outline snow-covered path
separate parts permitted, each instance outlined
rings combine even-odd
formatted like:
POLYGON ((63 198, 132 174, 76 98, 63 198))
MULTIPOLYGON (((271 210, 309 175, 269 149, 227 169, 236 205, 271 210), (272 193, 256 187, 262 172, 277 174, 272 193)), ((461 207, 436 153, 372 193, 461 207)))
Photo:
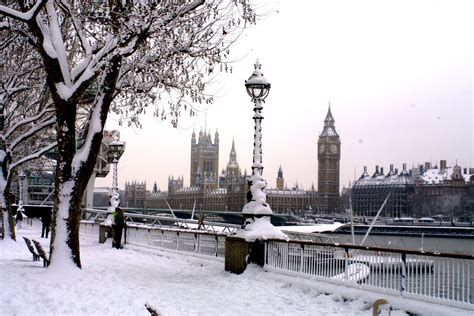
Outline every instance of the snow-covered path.
MULTIPOLYGON (((251 266, 241 275, 234 275, 224 271, 223 261, 205 259, 162 251, 137 248, 127 245, 121 250, 112 249, 110 243, 99 244, 96 238, 81 237, 81 250, 83 269, 73 272, 54 271, 42 268, 42 262, 34 262, 21 237, 26 236, 40 241, 44 246, 48 246, 48 240, 40 238, 39 228, 23 224, 23 229, 18 231, 18 242, 0 241, 0 315, 149 315, 144 306, 146 302, 157 308, 161 315, 371 315, 370 304, 360 299, 344 301, 340 295, 328 295, 320 292, 321 286, 317 287, 313 283, 264 271, 260 267, 251 266)), ((392 311, 392 315, 401 315, 406 313, 400 311, 392 311)))

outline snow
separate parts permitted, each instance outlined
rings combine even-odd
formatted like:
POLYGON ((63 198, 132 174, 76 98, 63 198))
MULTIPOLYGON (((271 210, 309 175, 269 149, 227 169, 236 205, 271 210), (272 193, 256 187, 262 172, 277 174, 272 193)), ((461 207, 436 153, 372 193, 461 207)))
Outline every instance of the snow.
POLYGON ((9 8, 5 6, 1 5, 0 6, 0 12, 4 12, 8 15, 12 16, 22 21, 28 21, 33 18, 34 15, 39 8, 43 5, 44 1, 37 1, 35 5, 28 11, 23 13, 9 8))
POLYGON ((248 179, 252 184, 250 188, 252 195, 252 200, 243 206, 242 214, 267 215, 271 215, 272 213, 271 209, 266 200, 266 194, 264 190, 266 186, 266 181, 262 176, 258 174, 254 174, 248 179))
POLYGON ((323 224, 305 225, 283 226, 278 226, 277 228, 282 231, 290 232, 305 233, 316 233, 333 232, 339 228, 345 226, 350 225, 348 224, 344 224, 337 222, 330 224, 323 224))
POLYGON ((71 97, 74 92, 74 90, 69 87, 68 87, 62 82, 58 82, 60 83, 56 83, 56 89, 59 95, 63 100, 67 100, 71 97))
POLYGON ((254 241, 258 239, 260 240, 273 239, 278 239, 289 240, 288 236, 282 232, 277 228, 271 224, 269 216, 265 216, 260 218, 256 218, 253 222, 245 226, 245 230, 241 230, 236 233, 235 236, 244 239, 249 242, 254 241))
MULTIPOLYGON (((21 237, 24 236, 38 240, 47 250, 48 240, 40 238, 40 223, 36 220, 34 226, 23 225, 23 229, 18 230, 19 241, 0 240, 0 315, 149 315, 145 308, 145 302, 156 308, 161 315, 371 315, 370 303, 385 295, 377 293, 360 295, 353 289, 263 270, 259 266, 249 265, 243 274, 235 275, 224 271, 223 259, 211 259, 127 245, 122 250, 112 249, 110 242, 99 245, 97 237, 81 236, 81 255, 84 269, 66 273, 57 273, 50 269, 44 269, 41 262, 34 262, 21 237)), ((468 311, 393 297, 387 299, 394 306, 409 308, 410 312, 428 315, 469 315, 468 311)), ((402 309, 392 311, 391 315, 406 315, 402 309)))
MULTIPOLYGON (((446 167, 442 173, 439 169, 429 169, 425 171, 421 177, 421 178, 425 183, 430 184, 438 184, 442 183, 447 180, 451 180, 453 175, 454 169, 453 167, 446 167)), ((462 174, 463 179, 466 183, 470 181, 470 174, 462 174)))
POLYGON ((54 270, 58 273, 67 272, 77 270, 73 263, 71 251, 66 242, 68 237, 67 226, 67 219, 69 216, 69 206, 71 198, 71 193, 75 184, 75 181, 67 181, 60 186, 59 191, 60 198, 57 212, 58 212, 55 229, 56 234, 54 244, 53 243, 54 249, 53 256, 55 257, 48 270, 54 270))

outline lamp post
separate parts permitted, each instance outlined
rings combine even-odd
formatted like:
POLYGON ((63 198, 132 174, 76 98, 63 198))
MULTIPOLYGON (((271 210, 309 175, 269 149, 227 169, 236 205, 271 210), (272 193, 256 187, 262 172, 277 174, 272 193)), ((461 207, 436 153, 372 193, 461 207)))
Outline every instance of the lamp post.
POLYGON ((249 190, 247 194, 247 204, 244 205, 242 212, 244 219, 243 229, 254 222, 256 218, 267 217, 269 221, 272 214, 273 214, 271 209, 266 200, 266 194, 264 190, 266 186, 266 181, 263 177, 262 150, 262 129, 261 125, 263 118, 262 113, 264 100, 268 96, 271 85, 263 75, 261 71, 261 64, 257 61, 254 66, 254 72, 245 83, 246 89, 254 104, 254 114, 253 118, 255 123, 252 175, 248 179, 249 190))
POLYGON ((125 143, 119 140, 117 136, 109 143, 109 147, 111 154, 109 160, 113 165, 112 193, 112 195, 110 199, 110 203, 114 208, 120 206, 120 197, 118 191, 118 163, 119 159, 124 151, 125 143))
POLYGON ((19 200, 18 205, 17 212, 24 212, 23 203, 22 197, 23 199, 23 183, 26 176, 23 171, 20 171, 18 175, 19 183, 19 200))

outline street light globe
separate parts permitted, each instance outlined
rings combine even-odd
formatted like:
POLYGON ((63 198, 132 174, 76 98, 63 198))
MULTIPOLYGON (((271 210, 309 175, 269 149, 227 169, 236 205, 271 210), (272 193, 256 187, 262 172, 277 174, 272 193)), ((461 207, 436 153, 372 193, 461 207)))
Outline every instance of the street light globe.
POLYGON ((120 155, 123 153, 124 149, 124 142, 117 140, 113 140, 109 143, 109 147, 112 153, 116 153, 116 154, 120 155))
POLYGON ((246 90, 250 97, 254 100, 258 100, 262 101, 268 96, 271 85, 268 81, 263 75, 261 71, 261 65, 258 60, 254 65, 255 70, 248 80, 245 81, 246 90))

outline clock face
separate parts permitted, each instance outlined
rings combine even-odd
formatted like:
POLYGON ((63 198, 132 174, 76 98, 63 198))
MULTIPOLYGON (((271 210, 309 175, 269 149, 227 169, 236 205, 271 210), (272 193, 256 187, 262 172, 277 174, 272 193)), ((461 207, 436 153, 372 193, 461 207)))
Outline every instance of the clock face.
POLYGON ((330 146, 330 150, 331 154, 337 154, 338 150, 338 149, 337 145, 334 145, 334 144, 330 146))
POLYGON ((320 145, 319 149, 319 153, 322 153, 320 154, 324 153, 325 149, 325 147, 322 143, 322 145, 320 145))

